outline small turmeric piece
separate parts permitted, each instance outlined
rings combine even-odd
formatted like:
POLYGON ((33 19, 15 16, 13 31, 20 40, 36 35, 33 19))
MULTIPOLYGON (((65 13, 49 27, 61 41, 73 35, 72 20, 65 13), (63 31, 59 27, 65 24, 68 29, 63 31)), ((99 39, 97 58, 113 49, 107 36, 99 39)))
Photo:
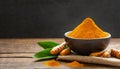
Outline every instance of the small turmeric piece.
POLYGON ((72 61, 74 62, 67 63, 67 66, 74 67, 83 67, 85 65, 83 64, 82 64, 76 61, 72 61))
POLYGON ((53 59, 45 62, 44 61, 44 65, 49 66, 59 66, 60 64, 60 63, 53 59))
POLYGON ((54 55, 59 53, 65 48, 66 42, 64 42, 59 45, 53 48, 50 52, 50 53, 54 55))
POLYGON ((110 55, 109 51, 105 50, 106 51, 98 52, 94 52, 89 55, 91 56, 102 57, 106 58, 110 57, 110 55))
POLYGON ((63 50, 60 52, 60 55, 66 55, 70 54, 71 51, 70 48, 67 48, 63 50))
POLYGON ((120 59, 120 50, 116 49, 111 49, 111 54, 112 56, 120 59))
POLYGON ((90 56, 94 56, 99 57, 105 52, 94 52, 90 54, 90 56))
POLYGON ((107 50, 103 52, 102 57, 106 58, 110 57, 110 55, 109 50, 108 52, 107 50))

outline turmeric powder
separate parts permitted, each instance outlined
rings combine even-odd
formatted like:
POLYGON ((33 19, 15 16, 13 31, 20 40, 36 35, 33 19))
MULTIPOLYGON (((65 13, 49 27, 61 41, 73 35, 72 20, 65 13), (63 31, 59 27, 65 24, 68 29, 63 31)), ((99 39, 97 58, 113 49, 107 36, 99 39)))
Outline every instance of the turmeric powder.
POLYGON ((44 62, 44 65, 49 66, 59 66, 60 64, 60 63, 53 59, 54 60, 51 60, 44 62))
POLYGON ((82 64, 76 61, 72 61, 74 62, 67 63, 67 66, 74 67, 83 67, 85 65, 83 64, 82 64))
POLYGON ((102 38, 108 36, 108 33, 103 31, 103 30, 98 27, 92 19, 88 17, 87 19, 86 17, 85 21, 84 19, 82 23, 77 26, 77 27, 72 30, 74 31, 72 31, 67 35, 74 38, 88 38, 86 39, 95 38, 102 38))

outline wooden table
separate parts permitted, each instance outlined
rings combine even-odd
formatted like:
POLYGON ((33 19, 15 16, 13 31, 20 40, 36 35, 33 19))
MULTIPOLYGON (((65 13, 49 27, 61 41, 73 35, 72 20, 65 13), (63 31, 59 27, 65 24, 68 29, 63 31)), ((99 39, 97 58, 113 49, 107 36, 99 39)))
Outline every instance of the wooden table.
MULTIPOLYGON (((62 65, 58 67, 52 67, 44 66, 43 63, 44 62, 47 60, 36 62, 34 62, 38 59, 32 58, 33 54, 35 54, 35 52, 37 52, 43 49, 37 45, 37 42, 47 40, 54 41, 60 43, 64 41, 64 39, 62 38, 29 38, 25 39, 0 39, 0 69, 66 69, 64 68, 69 69, 74 69, 70 67, 68 67, 64 64, 67 62, 61 61, 62 65)), ((120 69, 120 67, 107 66, 103 65, 91 64, 85 64, 85 67, 82 67, 82 69, 120 69)), ((107 49, 113 48, 117 48, 120 49, 120 38, 112 38, 110 43, 107 49)))

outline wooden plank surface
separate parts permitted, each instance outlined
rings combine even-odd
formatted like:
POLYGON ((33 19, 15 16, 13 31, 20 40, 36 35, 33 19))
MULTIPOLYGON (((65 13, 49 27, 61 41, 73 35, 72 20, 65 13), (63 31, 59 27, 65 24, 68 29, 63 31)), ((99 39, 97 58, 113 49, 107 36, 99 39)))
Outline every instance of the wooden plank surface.
MULTIPOLYGON (((63 64, 61 66, 53 68, 53 67, 44 66, 43 63, 43 62, 47 61, 47 60, 36 62, 35 63, 36 59, 32 58, 32 57, 34 53, 39 51, 43 49, 37 45, 37 42, 42 41, 51 40, 49 41, 54 41, 60 43, 64 41, 64 39, 62 38, 49 38, 49 39, 47 38, 43 39, 45 38, 34 39, 36 38, 32 38, 30 39, 0 39, 0 69, 66 69, 64 68, 69 69, 74 69, 72 68, 71 68, 65 65, 66 62, 62 61, 61 63, 63 64)), ((85 67, 81 68, 84 69, 119 69, 120 67, 107 66, 103 65, 89 64, 85 64, 85 67)), ((107 49, 114 48, 120 49, 120 39, 116 38, 118 39, 111 39, 111 41, 107 49)))
POLYGON ((42 49, 42 48, 38 46, 37 42, 42 41, 54 41, 60 43, 64 40, 61 38, 57 39, 59 38, 52 38, 46 39, 48 38, 44 39, 0 39, 0 53, 7 53, 20 52, 36 52, 42 49))
MULTIPOLYGON (((48 60, 46 60, 37 62, 36 61, 35 63, 36 59, 30 58, 0 58, 0 69, 74 69, 72 68, 71 68, 65 65, 65 62, 61 62, 61 66, 57 67, 53 67, 45 66, 42 64, 46 61, 48 60)), ((107 66, 102 65, 90 64, 84 64, 87 66, 81 68, 84 69, 119 69, 119 67, 107 66)))

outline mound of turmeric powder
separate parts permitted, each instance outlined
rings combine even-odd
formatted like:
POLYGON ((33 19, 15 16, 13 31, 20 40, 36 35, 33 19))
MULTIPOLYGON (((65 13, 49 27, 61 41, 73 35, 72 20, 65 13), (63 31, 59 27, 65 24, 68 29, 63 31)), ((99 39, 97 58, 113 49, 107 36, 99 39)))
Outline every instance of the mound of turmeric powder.
MULTIPOLYGON (((45 62, 44 61, 44 65, 47 66, 57 66, 61 65, 59 62, 53 59, 45 62)), ((83 64, 82 64, 76 61, 72 61, 74 62, 67 63, 66 65, 72 67, 83 67, 85 65, 83 64)))
POLYGON ((85 65, 83 64, 82 64, 76 61, 72 61, 74 62, 67 63, 67 66, 74 67, 83 67, 85 65))
POLYGON ((73 29, 73 31, 68 34, 68 36, 76 38, 88 38, 86 39, 95 38, 102 38, 108 36, 108 33, 103 31, 103 30, 98 27, 92 19, 88 17, 87 19, 86 17, 85 21, 84 19, 82 23, 77 26, 77 27, 73 29))
POLYGON ((60 64, 60 63, 53 59, 45 62, 44 61, 44 65, 47 66, 59 66, 60 64))

